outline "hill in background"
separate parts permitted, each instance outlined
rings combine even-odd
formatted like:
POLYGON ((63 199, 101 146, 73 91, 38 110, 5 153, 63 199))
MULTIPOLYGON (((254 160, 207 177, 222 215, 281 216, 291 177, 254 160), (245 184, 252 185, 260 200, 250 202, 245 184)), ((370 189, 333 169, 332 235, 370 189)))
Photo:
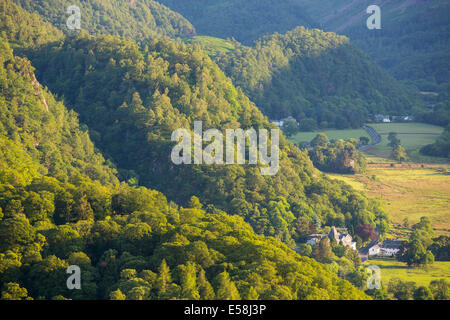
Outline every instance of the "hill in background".
POLYGON ((46 20, 65 32, 69 31, 66 25, 66 21, 70 15, 66 13, 68 7, 74 5, 79 6, 81 13, 81 28, 88 31, 92 34, 98 33, 119 35, 138 40, 157 36, 180 37, 192 36, 196 33, 193 25, 181 15, 171 10, 158 2, 151 0, 86 0, 82 1, 78 0, 43 0, 39 1, 29 0, 13 0, 29 12, 37 12, 46 20))

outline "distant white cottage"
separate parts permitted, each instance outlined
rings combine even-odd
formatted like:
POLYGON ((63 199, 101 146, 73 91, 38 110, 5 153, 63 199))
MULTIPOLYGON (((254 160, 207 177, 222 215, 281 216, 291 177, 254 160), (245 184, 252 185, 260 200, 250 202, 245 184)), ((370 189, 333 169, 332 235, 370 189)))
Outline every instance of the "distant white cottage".
POLYGON ((377 122, 390 123, 391 121, 389 115, 378 114, 376 115, 375 116, 375 121, 377 122))
POLYGON ((289 120, 295 120, 297 122, 292 116, 289 116, 289 117, 278 120, 271 120, 271 124, 272 123, 276 125, 281 128, 284 124, 284 122, 288 121, 289 120))
POLYGON ((384 242, 380 243, 374 243, 368 250, 368 254, 369 256, 376 255, 393 256, 400 252, 400 248, 403 242, 402 241, 394 240, 385 240, 384 242))

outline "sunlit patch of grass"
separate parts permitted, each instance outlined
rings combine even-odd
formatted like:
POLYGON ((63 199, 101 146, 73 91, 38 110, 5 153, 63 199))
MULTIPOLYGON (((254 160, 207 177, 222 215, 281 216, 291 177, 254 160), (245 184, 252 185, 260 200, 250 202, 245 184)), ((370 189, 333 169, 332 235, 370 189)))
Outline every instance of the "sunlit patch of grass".
POLYGON ((377 131, 377 133, 381 136, 382 140, 380 144, 368 150, 367 153, 374 156, 389 159, 391 158, 392 147, 388 146, 389 141, 387 139, 389 133, 393 132, 397 133, 397 137, 400 139, 401 143, 405 148, 410 159, 415 162, 432 163, 448 163, 448 159, 442 158, 425 156, 420 154, 420 150, 423 146, 434 143, 437 138, 441 135, 444 129, 442 127, 421 123, 378 123, 369 125, 377 131))
POLYGON ((449 279, 450 275, 450 262, 437 261, 425 268, 411 268, 406 265, 406 263, 390 259, 371 259, 366 262, 365 265, 375 265, 381 268, 381 280, 383 285, 387 285, 390 279, 397 277, 404 281, 411 281, 415 282, 417 286, 428 286, 431 281, 445 278, 449 279))
POLYGON ((410 224, 417 223, 423 215, 430 218, 437 235, 442 234, 450 235, 450 180, 449 175, 442 172, 442 169, 449 169, 449 165, 393 164, 394 168, 388 163, 386 164, 374 163, 368 165, 367 173, 355 175, 342 175, 334 174, 329 176, 346 182, 353 186, 355 189, 365 191, 369 197, 383 200, 385 210, 389 215, 391 222, 397 224, 402 224, 404 219, 407 218, 410 224))
POLYGON ((370 139, 370 135, 363 129, 350 129, 342 130, 328 129, 326 130, 320 130, 312 132, 300 132, 292 136, 292 137, 288 139, 292 142, 297 144, 301 142, 310 141, 319 133, 325 133, 330 140, 335 138, 335 140, 340 139, 346 140, 350 138, 354 138, 358 140, 362 136, 366 137, 370 139))

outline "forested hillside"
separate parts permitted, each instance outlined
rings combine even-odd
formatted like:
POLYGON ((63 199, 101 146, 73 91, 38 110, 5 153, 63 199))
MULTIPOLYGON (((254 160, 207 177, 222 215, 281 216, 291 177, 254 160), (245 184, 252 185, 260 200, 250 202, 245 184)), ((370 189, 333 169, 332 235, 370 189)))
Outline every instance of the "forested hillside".
POLYGON ((273 236, 293 245, 291 237, 296 220, 303 215, 312 220, 316 215, 326 224, 346 225, 351 231, 357 224, 370 223, 379 226, 381 231, 386 229, 386 217, 374 202, 336 182, 332 182, 318 176, 307 155, 281 137, 280 168, 276 176, 262 176, 256 166, 214 165, 176 166, 170 160, 170 153, 174 143, 169 140, 172 131, 179 128, 192 129, 192 120, 203 120, 204 131, 208 128, 259 128, 271 126, 256 107, 242 92, 234 88, 231 82, 199 47, 187 47, 183 44, 163 39, 150 41, 141 49, 131 41, 109 36, 94 37, 82 35, 76 38, 69 38, 61 45, 41 49, 29 54, 38 71, 39 78, 56 93, 65 97, 67 103, 79 113, 81 121, 87 124, 94 140, 104 153, 114 161, 121 170, 121 179, 137 181, 142 185, 151 186, 181 204, 186 204, 194 194, 203 202, 229 212, 234 212, 244 217, 258 233, 273 236))
POLYGON ((32 0, 13 0, 26 10, 30 12, 36 11, 46 20, 50 22, 65 32, 69 31, 66 25, 66 22, 70 15, 66 13, 68 7, 74 5, 80 7, 81 21, 81 29, 87 30, 92 34, 98 33, 119 35, 138 40, 156 36, 183 37, 191 36, 195 34, 195 28, 184 17, 155 1, 151 0, 74 0, 42 0, 38 1, 32 0))
POLYGON ((299 1, 293 0, 249 0, 245 1, 235 0, 223 0, 219 1, 201 0, 157 0, 175 11, 180 13, 193 23, 199 34, 207 35, 222 38, 234 38, 243 43, 249 45, 255 40, 262 36, 278 32, 283 33, 300 25, 310 27, 314 27, 314 22, 305 14, 305 10, 299 5, 299 1))
POLYGON ((448 49, 450 42, 450 3, 445 0, 428 1, 424 0, 402 0, 396 1, 390 0, 366 1, 314 0, 301 0, 300 2, 306 12, 326 30, 334 31, 349 36, 351 40, 379 64, 387 69, 398 79, 413 83, 422 91, 430 91, 437 92, 444 96, 439 100, 445 100, 448 106, 448 97, 450 73, 450 54, 448 49), (381 9, 381 30, 367 30, 366 21, 369 16, 366 12, 366 7, 374 4, 379 5, 381 9))
POLYGON ((19 6, 15 4, 13 0, 0 1, 0 34, 4 33, 4 37, 7 36, 12 46, 17 47, 39 46, 40 45, 61 39, 63 35, 61 31, 48 22, 44 22, 41 16, 36 13, 30 13, 24 10, 19 6))
POLYGON ((383 70, 371 62, 367 56, 349 43, 348 38, 316 29, 310 30, 300 27, 281 35, 276 34, 259 39, 252 48, 235 43, 235 49, 230 53, 220 55, 216 60, 221 67, 233 80, 235 85, 240 86, 261 109, 266 114, 274 120, 293 115, 300 123, 300 130, 310 131, 319 127, 323 128, 332 127, 338 128, 359 127, 366 121, 369 113, 405 114, 410 112, 417 103, 410 93, 383 70))
POLYGON ((217 210, 205 212, 196 198, 192 198, 188 210, 168 203, 162 194, 143 188, 131 187, 124 183, 119 185, 112 169, 104 165, 103 158, 95 152, 86 130, 80 128, 75 114, 68 111, 36 82, 32 68, 26 59, 15 57, 6 40, 0 39, 0 83, 1 97, 0 142, 2 146, 0 157, 0 280, 3 299, 61 299, 65 298, 78 299, 228 299, 251 298, 274 299, 343 299, 368 298, 345 281, 339 279, 313 260, 301 257, 276 240, 257 236, 242 218, 229 216, 217 210), (83 269, 83 290, 69 291, 66 286, 66 267, 74 263, 83 269))

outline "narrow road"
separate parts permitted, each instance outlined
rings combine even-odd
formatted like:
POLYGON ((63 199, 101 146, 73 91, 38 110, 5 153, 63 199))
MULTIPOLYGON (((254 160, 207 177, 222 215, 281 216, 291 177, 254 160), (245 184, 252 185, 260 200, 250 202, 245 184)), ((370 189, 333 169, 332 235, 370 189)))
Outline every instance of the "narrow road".
POLYGON ((370 136, 372 140, 372 143, 368 145, 362 146, 357 149, 360 151, 364 151, 371 148, 375 146, 381 142, 381 137, 372 127, 368 126, 363 126, 363 128, 370 136))

